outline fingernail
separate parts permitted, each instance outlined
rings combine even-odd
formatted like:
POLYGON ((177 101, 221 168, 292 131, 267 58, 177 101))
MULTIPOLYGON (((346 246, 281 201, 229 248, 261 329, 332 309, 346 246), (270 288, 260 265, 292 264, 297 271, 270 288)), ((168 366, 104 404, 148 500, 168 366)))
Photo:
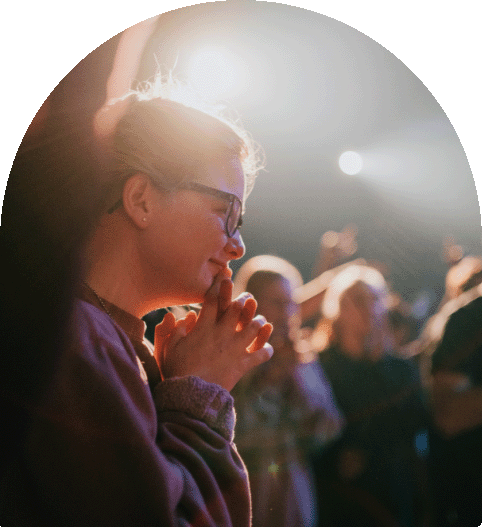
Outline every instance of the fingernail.
POLYGON ((267 322, 266 318, 262 315, 257 315, 253 320, 259 321, 265 326, 269 324, 272 328, 272 325, 271 324, 267 322))
POLYGON ((238 296, 238 299, 242 301, 243 299, 246 302, 251 299, 253 299, 253 297, 250 293, 246 292, 244 292, 238 296))

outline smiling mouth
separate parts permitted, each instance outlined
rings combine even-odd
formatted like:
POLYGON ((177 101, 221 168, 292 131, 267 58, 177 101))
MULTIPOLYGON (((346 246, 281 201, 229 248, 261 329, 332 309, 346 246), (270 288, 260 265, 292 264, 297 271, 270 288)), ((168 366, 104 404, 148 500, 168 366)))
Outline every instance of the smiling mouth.
POLYGON ((222 272, 231 278, 231 277, 233 273, 231 269, 229 268, 228 264, 225 263, 214 259, 210 259, 209 261, 219 267, 222 272))

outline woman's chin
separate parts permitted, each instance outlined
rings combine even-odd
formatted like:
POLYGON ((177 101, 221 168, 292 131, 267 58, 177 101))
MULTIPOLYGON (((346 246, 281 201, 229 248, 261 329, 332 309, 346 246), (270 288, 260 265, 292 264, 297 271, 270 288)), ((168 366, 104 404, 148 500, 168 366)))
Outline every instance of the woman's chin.
POLYGON ((172 296, 170 305, 185 305, 202 303, 204 300, 207 292, 212 285, 214 278, 210 275, 205 277, 205 279, 199 280, 194 283, 186 284, 178 289, 177 294, 172 296))
POLYGON ((207 292, 211 286, 212 282, 210 283, 204 283, 200 284, 196 287, 194 287, 188 292, 186 291, 185 299, 184 304, 195 304, 203 302, 207 292))

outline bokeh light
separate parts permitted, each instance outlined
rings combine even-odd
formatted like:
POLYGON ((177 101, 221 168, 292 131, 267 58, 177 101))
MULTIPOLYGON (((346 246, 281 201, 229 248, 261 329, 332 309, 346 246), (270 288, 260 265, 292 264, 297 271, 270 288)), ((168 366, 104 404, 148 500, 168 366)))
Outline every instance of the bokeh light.
POLYGON ((350 175, 355 175, 359 173, 363 167, 363 162, 361 156, 357 153, 353 151, 346 151, 340 156, 339 161, 339 165, 341 169, 345 174, 350 175))

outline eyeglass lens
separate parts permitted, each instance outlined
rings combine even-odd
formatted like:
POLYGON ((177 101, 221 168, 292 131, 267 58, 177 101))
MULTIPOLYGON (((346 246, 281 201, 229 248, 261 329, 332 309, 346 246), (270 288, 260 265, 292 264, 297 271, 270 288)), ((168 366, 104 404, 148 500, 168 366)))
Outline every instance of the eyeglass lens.
POLYGON ((232 200, 226 223, 228 234, 231 238, 235 234, 239 225, 239 221, 241 216, 241 206, 239 201, 235 199, 232 200))

